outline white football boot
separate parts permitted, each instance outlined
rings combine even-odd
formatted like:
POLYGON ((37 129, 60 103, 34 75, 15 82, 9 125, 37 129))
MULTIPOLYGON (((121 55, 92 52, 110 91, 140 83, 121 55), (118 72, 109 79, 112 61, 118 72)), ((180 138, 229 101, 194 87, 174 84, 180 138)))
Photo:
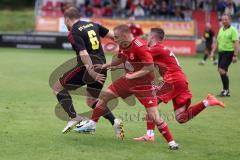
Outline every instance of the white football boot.
POLYGON ((67 133, 68 132, 76 125, 84 119, 85 118, 78 115, 76 117, 69 120, 66 126, 62 131, 62 133, 67 133))
POLYGON ((125 136, 123 126, 123 122, 121 120, 117 119, 115 119, 114 122, 113 128, 114 128, 117 138, 121 139, 122 141, 124 137, 125 136))

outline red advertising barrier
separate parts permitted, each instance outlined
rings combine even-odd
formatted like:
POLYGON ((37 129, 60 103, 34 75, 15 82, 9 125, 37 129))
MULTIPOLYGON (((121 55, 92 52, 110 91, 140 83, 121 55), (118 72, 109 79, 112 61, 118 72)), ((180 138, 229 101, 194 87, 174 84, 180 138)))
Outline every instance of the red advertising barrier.
MULTIPOLYGON (((181 37, 188 36, 194 36, 195 34, 195 25, 193 21, 186 21, 188 22, 183 21, 179 21, 155 20, 156 21, 150 20, 136 20, 136 23, 141 25, 145 33, 149 32, 150 28, 155 27, 160 27, 164 29, 165 30, 165 34, 169 36, 177 36, 181 37)), ((129 20, 118 19, 114 19, 100 18, 102 19, 96 18, 92 18, 91 20, 95 22, 100 23, 110 29, 112 29, 116 26, 120 24, 128 24, 129 22, 129 20)))
POLYGON ((195 40, 166 40, 162 43, 165 45, 175 54, 178 55, 187 55, 187 56, 191 55, 195 55, 196 53, 196 44, 195 40))
MULTIPOLYGON (((173 53, 177 55, 192 56, 196 54, 196 44, 195 40, 164 40, 163 44, 167 46, 173 53)), ((116 44, 112 41, 108 39, 105 38, 101 40, 103 47, 106 52, 111 52, 116 53, 118 52, 118 48, 116 44)))
MULTIPOLYGON (((165 34, 169 36, 173 36, 184 37, 189 36, 191 37, 195 35, 195 25, 193 21, 186 21, 188 22, 182 21, 166 21, 158 20, 154 21, 150 20, 137 20, 136 23, 141 25, 145 33, 149 32, 150 28, 155 27, 160 27, 164 29, 165 30, 165 34)), ((43 17, 39 16, 36 20, 36 31, 42 32, 67 32, 67 30, 64 24, 64 22, 63 17, 43 17)), ((122 19, 117 19, 97 18, 93 18, 91 19, 82 19, 85 20, 90 20, 97 23, 100 23, 110 29, 112 29, 116 26, 120 24, 128 24, 130 20, 122 19)))

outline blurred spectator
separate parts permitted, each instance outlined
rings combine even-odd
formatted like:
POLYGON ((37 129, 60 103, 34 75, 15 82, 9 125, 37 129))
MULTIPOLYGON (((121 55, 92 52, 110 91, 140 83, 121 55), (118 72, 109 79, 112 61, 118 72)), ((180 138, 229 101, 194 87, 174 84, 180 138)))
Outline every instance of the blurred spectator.
POLYGON ((236 12, 236 4, 231 0, 227 0, 226 5, 224 12, 225 14, 233 16, 236 12))
POLYGON ((219 0, 217 4, 217 11, 221 14, 223 14, 224 13, 226 4, 224 0, 219 0))
POLYGON ((119 0, 112 0, 112 8, 113 16, 117 17, 121 16, 121 12, 122 10, 121 5, 119 0))
POLYGON ((93 7, 97 8, 101 8, 101 0, 93 0, 93 7))
POLYGON ((164 0, 165 1, 161 1, 161 3, 159 13, 161 16, 167 16, 171 13, 169 11, 167 2, 164 0))
POLYGON ((60 12, 58 15, 59 9, 59 3, 55 2, 64 2, 60 5, 63 12, 66 4, 71 4, 71 6, 77 7, 82 15, 88 17, 94 16, 97 17, 118 17, 125 18, 133 15, 137 17, 142 17, 140 18, 147 17, 156 18, 158 17, 176 19, 182 19, 187 20, 191 19, 192 11, 193 10, 197 9, 197 6, 205 10, 210 10, 215 7, 213 7, 213 2, 217 7, 218 11, 222 13, 226 12, 232 15, 235 13, 237 13, 236 6, 231 0, 218 0, 218 4, 216 0, 157 0, 44 0, 41 10, 43 15, 53 16, 57 15, 61 16, 60 12))
POLYGON ((112 5, 110 3, 106 3, 102 11, 102 15, 106 17, 112 17, 113 15, 112 9, 112 5))
POLYGON ((204 11, 208 11, 212 10, 212 6, 211 2, 212 4, 211 0, 204 0, 200 2, 199 7, 200 8, 204 10, 204 11))
POLYGON ((183 12, 182 11, 180 6, 179 6, 175 8, 174 17, 175 18, 179 20, 183 20, 185 17, 183 12))
POLYGON ((92 17, 93 15, 93 11, 92 7, 89 2, 90 1, 86 1, 84 7, 84 13, 86 17, 92 17))
POLYGON ((125 10, 126 12, 126 16, 132 15, 134 11, 135 7, 133 0, 127 0, 125 10))
POLYGON ((144 17, 145 15, 144 9, 142 8, 140 4, 137 4, 134 10, 133 16, 134 15, 136 17, 144 17))
POLYGON ((158 14, 159 8, 160 8, 156 1, 154 0, 153 1, 152 5, 151 3, 149 7, 150 15, 155 16, 159 15, 158 14))

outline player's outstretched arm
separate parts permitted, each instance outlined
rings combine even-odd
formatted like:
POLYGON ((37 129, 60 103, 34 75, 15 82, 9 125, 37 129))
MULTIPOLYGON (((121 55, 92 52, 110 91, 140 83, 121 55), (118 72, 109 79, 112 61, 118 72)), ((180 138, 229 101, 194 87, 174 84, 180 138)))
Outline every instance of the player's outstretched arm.
MULTIPOLYGON (((101 65, 101 64, 94 65, 94 68, 97 69, 118 69, 118 66, 120 70, 121 65, 123 62, 121 58, 117 58, 112 61, 112 62, 101 65)), ((122 67, 124 67, 123 65, 122 67)))
POLYGON ((91 77, 100 83, 103 84, 106 78, 103 74, 100 74, 94 71, 94 67, 93 66, 92 61, 87 51, 85 50, 83 50, 79 52, 79 55, 88 72, 91 77))
POLYGON ((135 72, 131 73, 127 73, 125 77, 128 79, 134 79, 142 77, 148 74, 149 74, 149 73, 154 71, 154 64, 150 64, 148 65, 144 65, 144 67, 141 67, 143 68, 135 72))

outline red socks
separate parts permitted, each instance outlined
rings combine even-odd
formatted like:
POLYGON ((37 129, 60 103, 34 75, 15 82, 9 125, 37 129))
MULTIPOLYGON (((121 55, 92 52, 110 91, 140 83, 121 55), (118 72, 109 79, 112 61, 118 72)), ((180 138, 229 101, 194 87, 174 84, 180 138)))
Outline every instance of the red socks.
POLYGON ((146 114, 146 118, 147 130, 154 130, 155 128, 155 124, 151 119, 148 113, 146 114))
MULTIPOLYGON (((165 122, 161 123, 161 124, 157 126, 159 131, 162 135, 167 141, 168 142, 174 141, 173 140, 173 138, 169 129, 166 122, 165 122)), ((149 115, 150 114, 146 114, 147 130, 154 130, 155 128, 155 124, 151 119, 149 115)))
POLYGON ((99 118, 105 114, 106 112, 106 110, 107 106, 103 105, 99 105, 99 101, 96 105, 96 106, 93 111, 91 119, 96 122, 98 122, 99 118))
POLYGON ((196 116, 202 111, 206 108, 207 107, 205 107, 203 102, 200 102, 200 103, 189 107, 186 111, 181 113, 177 115, 176 116, 176 120, 180 123, 185 123, 192 119, 196 116))
POLYGON ((166 122, 165 122, 161 123, 161 124, 157 126, 159 131, 162 135, 167 141, 168 143, 174 140, 173 139, 173 138, 169 129, 166 122))

